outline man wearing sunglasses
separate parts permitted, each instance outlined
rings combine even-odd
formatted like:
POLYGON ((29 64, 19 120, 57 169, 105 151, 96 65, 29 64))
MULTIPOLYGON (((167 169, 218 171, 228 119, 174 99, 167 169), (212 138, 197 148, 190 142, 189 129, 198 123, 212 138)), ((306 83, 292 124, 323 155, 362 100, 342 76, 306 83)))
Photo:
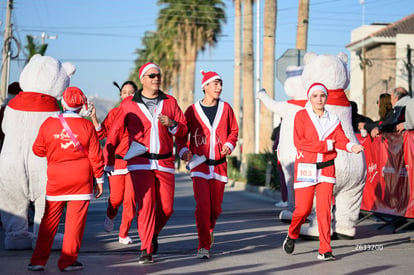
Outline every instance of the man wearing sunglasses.
POLYGON ((135 194, 135 201, 138 208, 138 231, 141 241, 141 255, 139 259, 140 264, 153 263, 152 255, 156 253, 158 248, 158 235, 167 222, 173 212, 173 206, 175 183, 174 178, 175 174, 173 148, 173 136, 181 137, 187 134, 186 120, 174 97, 164 93, 160 90, 161 78, 161 71, 158 65, 150 62, 140 66, 139 73, 142 89, 136 92, 134 96, 123 100, 113 125, 113 129, 108 136, 105 148, 105 157, 106 171, 111 172, 115 161, 115 149, 121 138, 124 129, 128 130, 129 142, 129 149, 124 158, 127 162, 127 168, 130 173, 135 194))

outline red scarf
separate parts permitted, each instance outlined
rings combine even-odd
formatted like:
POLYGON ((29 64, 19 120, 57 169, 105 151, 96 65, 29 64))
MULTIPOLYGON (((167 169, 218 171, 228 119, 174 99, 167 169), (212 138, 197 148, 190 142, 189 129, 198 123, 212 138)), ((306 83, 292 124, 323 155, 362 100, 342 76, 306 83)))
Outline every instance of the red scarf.
POLYGON ((286 101, 290 104, 296 105, 301 107, 305 107, 306 103, 309 101, 307 100, 295 100, 294 99, 286 101))
POLYGON ((327 103, 328 105, 345 106, 349 107, 350 105, 350 103, 344 91, 344 89, 339 89, 329 90, 328 88, 328 96, 327 103))
POLYGON ((16 110, 22 111, 35 112, 49 112, 60 111, 59 106, 55 97, 49 95, 33 92, 21 92, 8 102, 8 106, 16 110))

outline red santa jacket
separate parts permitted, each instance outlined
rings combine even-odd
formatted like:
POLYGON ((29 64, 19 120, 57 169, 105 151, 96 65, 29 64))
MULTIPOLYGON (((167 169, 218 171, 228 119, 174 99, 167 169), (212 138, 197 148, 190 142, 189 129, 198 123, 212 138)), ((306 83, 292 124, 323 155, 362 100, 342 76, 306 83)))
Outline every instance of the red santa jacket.
POLYGON ((102 152, 96 132, 92 123, 85 119, 74 113, 64 113, 63 115, 73 133, 87 153, 87 155, 76 147, 59 120, 56 116, 50 117, 41 125, 38 135, 32 147, 34 154, 40 157, 46 157, 48 162, 47 173, 46 199, 53 201, 82 200, 88 200, 93 198, 93 181, 92 177, 95 177, 99 183, 103 183, 103 179, 104 165, 102 152))
MULTIPOLYGON (((123 175, 128 173, 127 166, 127 162, 121 158, 123 158, 128 149, 128 134, 125 130, 118 145, 115 149, 115 156, 114 171, 111 175, 123 175)), ((110 129, 113 124, 117 114, 120 108, 117 107, 110 110, 107 115, 98 128, 96 128, 99 140, 103 140, 109 135, 110 129)))
POLYGON ((324 111, 328 122, 323 126, 317 121, 318 119, 310 106, 306 106, 306 108, 298 112, 295 117, 294 124, 294 142, 297 152, 295 164, 295 179, 294 188, 299 188, 314 185, 320 182, 336 183, 335 172, 335 166, 331 165, 321 169, 317 169, 316 174, 316 182, 313 183, 301 180, 298 180, 298 167, 299 163, 309 163, 313 164, 326 162, 335 159, 337 155, 336 149, 346 150, 351 153, 351 148, 354 144, 349 142, 349 139, 346 137, 339 120, 335 114, 324 111))
POLYGON ((202 109, 200 101, 192 105, 186 110, 185 114, 189 131, 189 136, 182 139, 176 139, 178 152, 180 156, 187 150, 187 138, 189 138, 189 149, 193 155, 205 156, 208 161, 197 166, 191 170, 191 177, 201 177, 207 179, 216 179, 224 182, 228 182, 227 173, 227 169, 226 156, 220 153, 224 144, 233 151, 237 143, 239 130, 236 118, 230 105, 226 102, 219 100, 216 115, 212 125, 202 109))
POLYGON ((141 144, 148 148, 148 152, 143 155, 137 156, 127 160, 127 167, 128 171, 139 170, 158 170, 173 173, 175 172, 173 150, 173 136, 180 137, 187 133, 187 127, 185 118, 175 99, 171 96, 159 91, 159 101, 152 115, 141 99, 142 90, 134 94, 134 96, 125 99, 121 102, 120 109, 112 126, 106 142, 104 153, 105 163, 107 170, 112 170, 115 160, 115 149, 121 141, 124 128, 128 133, 128 148, 133 141, 141 144), (158 118, 160 114, 166 115, 171 119, 177 122, 177 126, 173 128, 162 125, 158 118))

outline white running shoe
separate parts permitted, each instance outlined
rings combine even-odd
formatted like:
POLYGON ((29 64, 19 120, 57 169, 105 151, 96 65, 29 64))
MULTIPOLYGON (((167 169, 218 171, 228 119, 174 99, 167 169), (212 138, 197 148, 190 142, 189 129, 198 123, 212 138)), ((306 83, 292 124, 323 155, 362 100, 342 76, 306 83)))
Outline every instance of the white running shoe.
POLYGON ((210 257, 209 252, 208 250, 204 248, 200 248, 197 253, 197 258, 200 259, 209 259, 210 257))
POLYGON ((131 244, 133 243, 132 239, 128 236, 124 238, 120 237, 119 238, 119 243, 124 244, 126 245, 131 244))
POLYGON ((288 207, 288 202, 286 201, 281 201, 283 200, 279 201, 278 203, 275 203, 275 207, 280 208, 284 208, 288 207))
POLYGON ((111 219, 108 217, 106 217, 104 223, 104 229, 106 232, 110 232, 113 231, 114 225, 113 219, 111 219))
POLYGON ((45 267, 44 265, 32 265, 31 262, 28 266, 28 270, 33 271, 42 271, 46 268, 45 267))

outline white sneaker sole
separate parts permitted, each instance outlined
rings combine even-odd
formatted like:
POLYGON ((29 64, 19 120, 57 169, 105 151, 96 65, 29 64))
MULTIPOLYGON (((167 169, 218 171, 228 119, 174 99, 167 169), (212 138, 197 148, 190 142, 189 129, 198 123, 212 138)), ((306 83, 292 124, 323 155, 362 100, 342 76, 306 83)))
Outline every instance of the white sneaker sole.
POLYGON ((132 239, 129 237, 123 238, 119 237, 119 243, 124 244, 126 245, 131 244, 133 243, 132 239))
POLYGON ((334 261, 337 259, 335 258, 331 258, 333 257, 326 258, 322 255, 319 255, 318 253, 317 259, 323 261, 334 261))

